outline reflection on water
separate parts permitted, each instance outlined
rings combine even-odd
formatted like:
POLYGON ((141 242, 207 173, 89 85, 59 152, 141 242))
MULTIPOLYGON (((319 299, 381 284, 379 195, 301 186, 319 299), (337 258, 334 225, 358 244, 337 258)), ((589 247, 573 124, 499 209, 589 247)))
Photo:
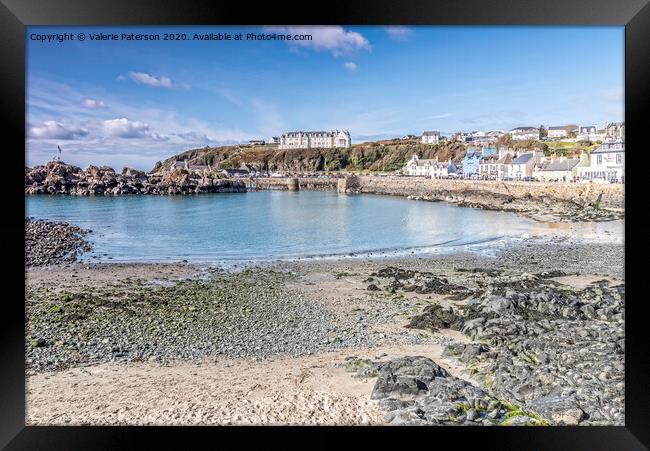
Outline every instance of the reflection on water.
POLYGON ((264 191, 242 194, 222 194, 190 196, 133 196, 111 197, 33 196, 26 198, 28 215, 38 218, 66 221, 94 231, 90 236, 95 248, 91 256, 111 255, 114 261, 176 261, 184 259, 192 261, 260 260, 314 256, 356 254, 382 250, 399 250, 437 246, 464 245, 529 233, 539 227, 534 222, 509 213, 457 207, 443 203, 415 201, 394 197, 364 195, 360 196, 340 195, 334 192, 308 191, 297 192, 264 191))

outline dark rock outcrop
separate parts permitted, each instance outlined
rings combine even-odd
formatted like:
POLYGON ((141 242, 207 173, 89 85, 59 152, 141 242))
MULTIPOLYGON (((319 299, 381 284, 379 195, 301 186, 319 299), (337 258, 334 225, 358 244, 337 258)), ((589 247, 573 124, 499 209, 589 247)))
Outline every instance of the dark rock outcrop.
POLYGON ((152 194, 156 195, 233 192, 246 192, 246 184, 241 180, 226 179, 220 174, 210 172, 179 169, 166 171, 153 175, 137 170, 125 167, 121 173, 116 173, 112 168, 105 166, 91 166, 84 170, 79 167, 71 165, 58 161, 51 161, 44 165, 25 169, 25 194, 108 195, 141 194, 152 194))

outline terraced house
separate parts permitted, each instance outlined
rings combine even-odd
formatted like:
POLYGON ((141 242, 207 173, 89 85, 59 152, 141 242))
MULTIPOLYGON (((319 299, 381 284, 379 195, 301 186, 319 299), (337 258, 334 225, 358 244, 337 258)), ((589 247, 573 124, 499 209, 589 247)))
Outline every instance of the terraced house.
POLYGON ((625 175, 624 167, 625 159, 625 144, 623 140, 606 141, 597 149, 591 152, 589 156, 589 166, 580 167, 577 173, 577 176, 581 182, 610 183, 615 182, 624 183, 625 175))
POLYGON ((469 147, 463 159, 462 166, 462 173, 463 177, 469 178, 474 177, 478 177, 479 175, 480 164, 482 156, 481 150, 475 148, 469 147))

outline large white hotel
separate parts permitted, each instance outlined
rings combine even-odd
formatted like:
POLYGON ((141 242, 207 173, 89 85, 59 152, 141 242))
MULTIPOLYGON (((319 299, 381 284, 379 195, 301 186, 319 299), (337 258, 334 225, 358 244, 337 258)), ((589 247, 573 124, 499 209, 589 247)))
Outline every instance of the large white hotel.
POLYGON ((331 131, 302 131, 288 132, 281 135, 278 148, 283 149, 323 148, 343 147, 347 148, 351 147, 351 140, 349 131, 345 130, 333 130, 331 131))

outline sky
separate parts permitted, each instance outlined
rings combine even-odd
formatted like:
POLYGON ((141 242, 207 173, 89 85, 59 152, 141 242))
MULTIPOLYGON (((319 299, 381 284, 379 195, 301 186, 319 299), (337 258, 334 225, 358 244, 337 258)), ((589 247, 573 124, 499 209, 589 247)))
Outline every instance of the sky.
POLYGON ((349 129, 353 143, 440 130, 444 136, 460 130, 507 130, 519 126, 579 124, 594 125, 623 120, 624 66, 624 27, 443 27, 439 26, 387 27, 375 26, 273 27, 29 27, 27 31, 26 163, 31 166, 49 161, 61 146, 63 161, 84 167, 93 164, 150 170, 156 162, 191 148, 239 143, 254 139, 268 139, 288 131, 349 129), (187 40, 90 40, 95 33, 140 34, 186 33, 187 40), (311 34, 312 40, 246 40, 247 34, 311 34), (242 34, 243 40, 194 40, 194 34, 242 34), (49 36, 71 32, 75 40, 47 40, 49 36))

